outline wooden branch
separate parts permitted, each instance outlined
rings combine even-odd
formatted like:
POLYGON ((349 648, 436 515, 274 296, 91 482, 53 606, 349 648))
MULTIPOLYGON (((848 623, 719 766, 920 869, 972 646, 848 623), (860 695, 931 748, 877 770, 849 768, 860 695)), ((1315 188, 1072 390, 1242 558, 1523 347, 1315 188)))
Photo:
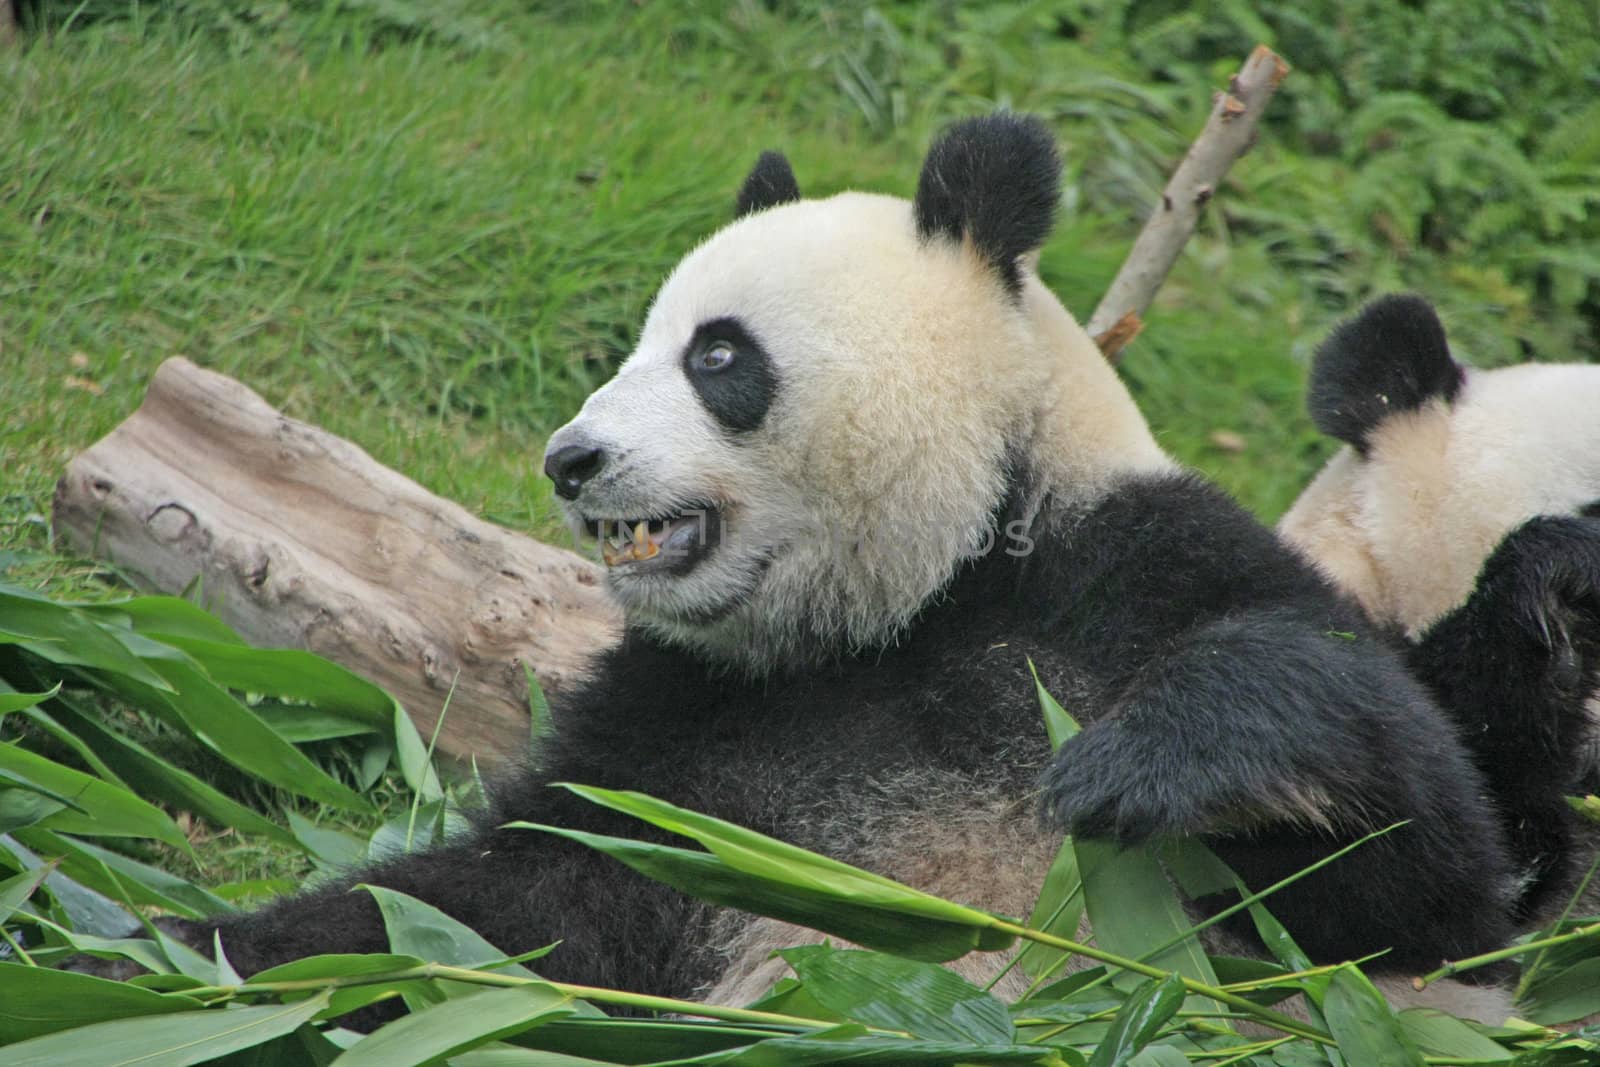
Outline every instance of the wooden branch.
POLYGON ((429 736, 454 680, 455 690, 439 741, 440 752, 490 765, 526 752, 530 736, 523 663, 554 693, 581 675, 592 655, 617 641, 621 615, 601 587, 598 566, 575 554, 508 532, 421 488, 339 437, 284 416, 242 384, 177 357, 160 365, 141 407, 113 432, 73 460, 55 490, 54 529, 77 549, 120 566, 156 590, 177 594, 198 578, 205 603, 253 644, 311 649, 355 670, 398 696, 425 737, 429 736))
POLYGON ((1231 165, 1252 146, 1261 114, 1291 68, 1265 45, 1258 45, 1230 83, 1227 91, 1218 94, 1210 118, 1169 181, 1112 284, 1085 326, 1109 360, 1116 362, 1122 348, 1142 329, 1141 319, 1196 226, 1201 213, 1231 165))

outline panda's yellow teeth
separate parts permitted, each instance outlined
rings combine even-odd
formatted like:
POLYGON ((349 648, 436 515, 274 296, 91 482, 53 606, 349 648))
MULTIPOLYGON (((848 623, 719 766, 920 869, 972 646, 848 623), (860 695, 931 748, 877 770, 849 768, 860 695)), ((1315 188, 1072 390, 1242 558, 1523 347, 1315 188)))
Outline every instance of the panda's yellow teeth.
POLYGON ((607 534, 613 528, 610 522, 602 521, 600 525, 600 544, 602 559, 608 567, 630 562, 640 562, 652 559, 661 554, 661 547, 656 537, 651 534, 649 520, 640 520, 631 529, 619 521, 614 524, 614 532, 607 534))

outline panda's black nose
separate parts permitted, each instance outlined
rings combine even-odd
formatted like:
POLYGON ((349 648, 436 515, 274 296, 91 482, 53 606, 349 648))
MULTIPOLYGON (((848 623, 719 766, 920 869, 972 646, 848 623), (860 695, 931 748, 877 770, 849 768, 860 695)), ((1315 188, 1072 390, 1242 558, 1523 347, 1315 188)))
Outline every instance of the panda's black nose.
POLYGON ((602 448, 570 444, 545 455, 544 472, 553 481, 556 494, 567 500, 576 500, 584 483, 600 472, 606 461, 606 454, 602 448))

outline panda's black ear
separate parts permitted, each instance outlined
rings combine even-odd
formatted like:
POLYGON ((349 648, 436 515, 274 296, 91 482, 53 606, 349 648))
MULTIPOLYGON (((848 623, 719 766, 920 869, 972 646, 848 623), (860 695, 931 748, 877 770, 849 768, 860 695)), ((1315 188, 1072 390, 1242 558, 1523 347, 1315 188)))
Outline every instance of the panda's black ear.
POLYGON ((995 270, 1004 286, 1014 294, 1021 289, 1019 257, 1042 246, 1052 229, 1059 193, 1061 165, 1052 133, 1043 121, 1031 116, 999 113, 956 122, 933 143, 922 169, 914 202, 915 222, 922 239, 970 240, 975 249, 995 270))
POLYGON ((1416 409, 1436 398, 1453 402, 1463 382, 1463 370, 1451 356, 1443 327, 1433 308, 1419 295, 1387 295, 1369 303, 1355 316, 1338 325, 1316 351, 1310 375, 1307 403, 1312 419, 1321 431, 1366 453, 1370 433, 1391 414, 1416 409))
POLYGON ((735 217, 739 218, 756 211, 801 199, 800 189, 789 162, 783 154, 769 150, 761 153, 754 167, 743 182, 736 199, 735 217))

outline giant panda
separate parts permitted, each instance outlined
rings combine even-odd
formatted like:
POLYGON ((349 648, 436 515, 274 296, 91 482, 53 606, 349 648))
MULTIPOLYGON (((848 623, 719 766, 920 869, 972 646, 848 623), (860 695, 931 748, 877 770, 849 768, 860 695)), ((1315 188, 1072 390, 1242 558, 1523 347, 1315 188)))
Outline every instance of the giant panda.
POLYGON ((1585 869, 1594 845, 1574 846, 1576 823, 1563 797, 1595 786, 1594 716, 1600 671, 1600 365, 1533 363, 1485 371, 1461 364, 1452 356, 1443 325, 1426 299, 1392 294, 1373 301, 1330 333, 1314 354, 1307 394, 1309 411, 1320 430, 1345 443, 1281 519, 1278 531, 1313 560, 1375 623, 1405 637, 1409 665, 1475 742, 1481 766, 1498 796, 1511 847, 1530 883, 1523 893, 1524 910, 1535 916, 1543 903, 1564 901, 1570 875, 1585 869))
MULTIPOLYGON (((1253 887, 1265 887, 1376 828, 1406 824, 1273 896, 1272 909, 1314 959, 1329 961, 1386 953, 1370 966, 1400 977, 1501 946, 1511 936, 1517 873, 1473 753, 1390 644, 1295 553, 1226 496, 1166 456, 1109 364, 1035 272, 1058 200, 1059 162, 1047 127, 1033 119, 1004 114, 958 122, 931 145, 912 200, 855 192, 807 201, 783 156, 763 154, 737 196, 737 219, 689 253, 660 287, 630 359, 549 442, 543 465, 576 525, 601 540, 609 587, 626 610, 626 635, 552 711, 553 731, 529 767, 494 790, 491 807, 465 835, 243 915, 171 926, 196 946, 220 941, 241 974, 313 953, 384 951, 384 924, 360 881, 392 887, 439 906, 510 954, 560 942, 538 965, 550 979, 736 1001, 778 976, 771 948, 818 935, 695 902, 571 841, 500 826, 513 818, 633 837, 653 831, 549 786, 559 780, 644 791, 995 912, 1026 914, 1062 831, 1131 844, 1162 835, 1197 834, 1253 887), (1086 726, 1052 756, 1035 701, 1029 665, 1086 726)), ((1508 1005, 1491 989, 1465 1011, 1494 1020, 1508 1005)))

